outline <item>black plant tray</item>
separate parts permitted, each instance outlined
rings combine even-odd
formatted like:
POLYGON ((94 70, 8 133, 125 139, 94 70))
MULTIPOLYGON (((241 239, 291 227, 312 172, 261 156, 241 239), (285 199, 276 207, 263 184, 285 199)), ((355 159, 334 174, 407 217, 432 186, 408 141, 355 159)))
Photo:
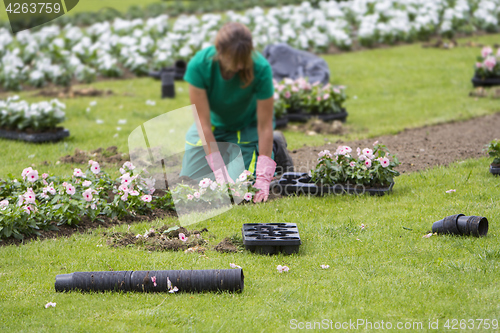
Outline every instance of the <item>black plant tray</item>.
POLYGON ((483 79, 479 77, 475 76, 474 76, 471 81, 472 81, 474 87, 487 87, 496 86, 500 85, 500 77, 488 78, 483 79))
POLYGON ((287 254, 298 253, 301 242, 296 223, 249 223, 243 225, 242 231, 243 241, 246 249, 250 251, 265 254, 275 254, 280 252, 287 254))
POLYGON ((287 115, 285 115, 281 118, 277 119, 275 119, 276 128, 282 128, 286 127, 288 123, 288 119, 287 115))
POLYGON ((320 114, 310 113, 306 113, 301 110, 295 110, 288 113, 287 117, 289 121, 303 122, 307 122, 310 118, 316 117, 321 120, 326 122, 329 121, 338 120, 342 122, 345 122, 348 115, 347 111, 342 107, 342 111, 337 113, 324 113, 320 114))
POLYGON ((64 138, 69 136, 69 130, 65 129, 61 129, 60 131, 53 132, 31 133, 21 132, 9 130, 0 129, 0 138, 15 140, 19 140, 36 143, 41 142, 53 142, 58 141, 64 138))
POLYGON ((393 182, 387 187, 368 188, 362 185, 350 184, 320 185, 311 182, 311 178, 307 173, 293 172, 287 172, 282 175, 280 180, 274 181, 271 184, 270 190, 273 194, 286 196, 303 194, 308 195, 317 195, 319 196, 329 194, 362 194, 367 193, 371 195, 377 195, 381 196, 392 191, 394 184, 393 182))
POLYGON ((490 169, 489 167, 490 173, 492 173, 494 175, 500 175, 500 167, 494 167, 490 165, 490 169))

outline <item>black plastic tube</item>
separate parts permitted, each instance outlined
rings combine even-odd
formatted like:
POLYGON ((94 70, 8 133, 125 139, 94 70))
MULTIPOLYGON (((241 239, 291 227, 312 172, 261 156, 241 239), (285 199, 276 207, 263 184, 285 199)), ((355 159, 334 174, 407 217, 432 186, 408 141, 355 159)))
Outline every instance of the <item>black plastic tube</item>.
POLYGON ((443 219, 433 223, 432 228, 432 233, 445 234, 466 235, 470 235, 479 237, 486 236, 488 231, 488 222, 487 218, 479 216, 466 216, 463 214, 458 214, 456 215, 448 216, 443 219))
POLYGON ((55 291, 60 292, 75 290, 86 291, 125 291, 148 292, 169 292, 168 281, 171 280, 171 288, 176 287, 179 292, 229 291, 232 292, 242 292, 244 287, 244 275, 242 269, 225 269, 223 270, 174 270, 152 271, 119 271, 89 272, 76 272, 68 274, 57 275, 55 282, 55 291))

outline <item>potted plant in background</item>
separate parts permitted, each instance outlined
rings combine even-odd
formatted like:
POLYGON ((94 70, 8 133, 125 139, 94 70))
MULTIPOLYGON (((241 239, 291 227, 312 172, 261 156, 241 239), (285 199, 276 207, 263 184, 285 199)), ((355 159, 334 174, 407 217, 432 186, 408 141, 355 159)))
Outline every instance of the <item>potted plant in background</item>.
POLYGON ((500 175, 500 140, 496 139, 492 141, 487 145, 487 147, 489 156, 494 158, 494 159, 490 165, 490 172, 495 175, 500 175))
POLYGON ((286 102, 285 100, 280 98, 278 93, 274 93, 274 111, 276 128, 282 128, 286 127, 288 123, 287 110, 289 106, 286 102))
POLYGON ((472 78, 472 82, 475 87, 481 86, 486 87, 500 85, 500 47, 495 54, 492 48, 487 46, 483 48, 481 52, 481 56, 478 56, 477 61, 475 65, 475 76, 472 78))
POLYGON ((55 99, 49 102, 45 101, 30 104, 23 100, 19 101, 19 96, 13 96, 4 101, 0 100, 0 137, 9 139, 35 142, 56 141, 69 136, 69 130, 56 126, 65 120, 65 104, 55 99))

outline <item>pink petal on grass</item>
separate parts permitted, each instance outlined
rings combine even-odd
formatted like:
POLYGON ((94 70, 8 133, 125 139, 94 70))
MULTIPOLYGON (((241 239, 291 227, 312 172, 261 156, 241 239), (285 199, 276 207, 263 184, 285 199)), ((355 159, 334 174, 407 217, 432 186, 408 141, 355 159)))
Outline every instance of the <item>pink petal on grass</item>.
POLYGON ((431 233, 433 232, 429 233, 423 236, 422 238, 430 238, 433 234, 431 233))
POLYGON ((233 268, 240 268, 242 267, 233 263, 230 263, 230 267, 233 268))
POLYGON ((456 192, 456 189, 449 189, 451 190, 447 190, 446 193, 452 193, 456 192))
POLYGON ((327 269, 331 266, 327 265, 321 265, 319 266, 323 269, 327 269))

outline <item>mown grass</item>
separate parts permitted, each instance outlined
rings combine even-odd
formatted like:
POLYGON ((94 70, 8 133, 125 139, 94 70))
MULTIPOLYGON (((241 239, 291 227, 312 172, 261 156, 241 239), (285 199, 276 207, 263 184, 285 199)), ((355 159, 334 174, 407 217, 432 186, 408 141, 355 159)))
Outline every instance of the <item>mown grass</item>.
MULTIPOLYGON (((446 319, 496 319, 498 312, 500 251, 497 240, 499 232, 495 222, 500 218, 499 178, 488 174, 488 159, 458 162, 447 168, 442 167, 399 177, 393 194, 382 197, 358 196, 290 197, 260 205, 239 206, 221 215, 191 227, 210 229, 212 246, 224 237, 239 234, 243 223, 258 222, 297 222, 302 242, 299 253, 291 256, 264 256, 250 253, 222 254, 209 250, 205 257, 181 252, 149 252, 135 248, 112 249, 106 245, 101 231, 53 240, 36 241, 20 246, 0 247, 0 302, 2 309, 0 328, 4 331, 137 331, 143 329, 159 331, 234 332, 281 332, 290 330, 292 318, 302 322, 326 319, 338 322, 361 319, 373 322, 422 322, 425 329, 430 321, 439 320, 441 331, 446 319), (245 274, 245 288, 242 294, 218 293, 189 294, 95 293, 55 293, 54 288, 55 275, 78 271, 177 269, 227 269, 232 262, 242 266, 245 274), (442 236, 421 237, 430 230, 434 221, 456 213, 486 216, 491 224, 486 238, 442 236), (279 274, 276 269, 277 264, 288 265, 290 272, 279 274), (56 308, 44 309, 46 302, 57 302, 56 308), (321 263, 331 265, 326 271, 320 268, 321 263), (444 191, 456 188, 456 193, 448 194, 444 191)), ((133 232, 141 233, 148 227, 176 222, 168 219, 150 224, 144 223, 130 226, 133 232)), ((127 226, 112 228, 124 232, 127 226)))

